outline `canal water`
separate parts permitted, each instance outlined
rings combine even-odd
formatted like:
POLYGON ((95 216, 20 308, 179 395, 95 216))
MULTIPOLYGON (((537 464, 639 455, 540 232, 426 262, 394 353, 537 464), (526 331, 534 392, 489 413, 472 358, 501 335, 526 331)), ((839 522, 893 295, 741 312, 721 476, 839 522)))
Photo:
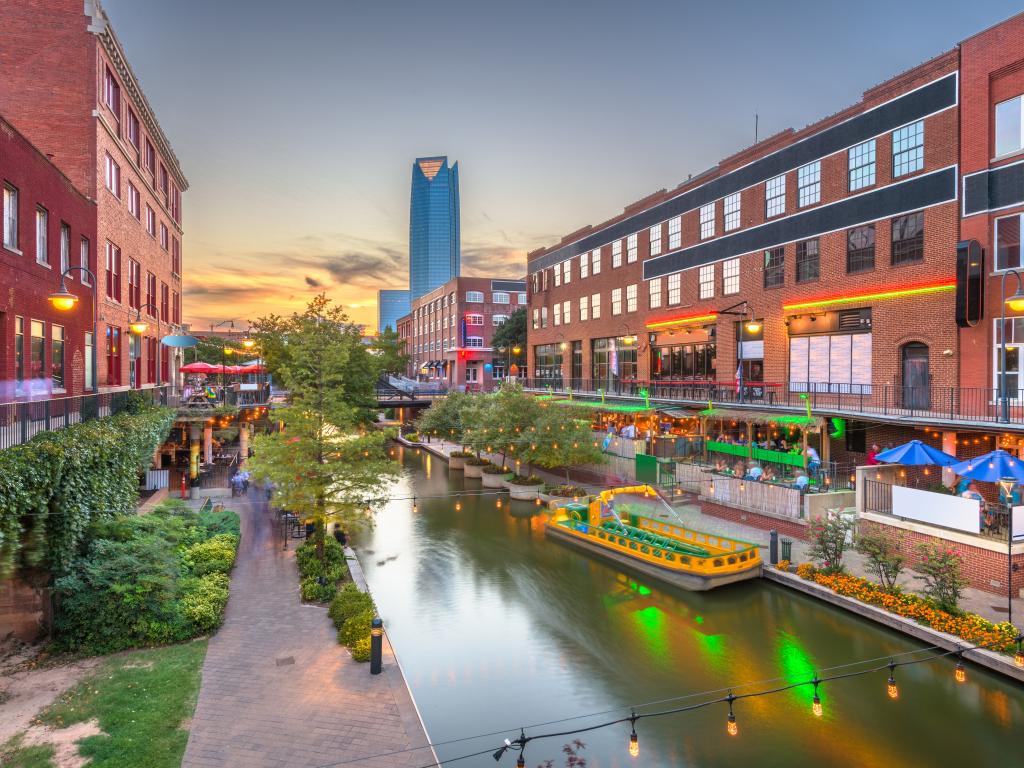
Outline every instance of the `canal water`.
MULTIPOLYGON (((499 746, 505 736, 567 730, 630 714, 630 707, 665 700, 637 711, 679 706, 720 695, 690 696, 731 687, 738 694, 812 678, 816 671, 860 660, 888 658, 920 649, 920 644, 796 593, 759 580, 704 593, 684 592, 635 576, 544 536, 544 517, 532 503, 503 501, 499 510, 493 496, 473 496, 482 486, 423 451, 397 448, 405 470, 389 504, 357 542, 361 562, 432 741, 464 740, 437 747, 441 761, 499 746), (592 713, 605 714, 534 727, 592 713), (397 498, 418 495, 416 511, 411 501, 397 498)), ((821 685, 824 716, 812 716, 810 687, 735 703, 739 735, 726 735, 727 705, 637 722, 641 757, 628 757, 629 725, 533 742, 526 750, 526 766, 564 765, 561 746, 579 737, 590 768, 621 766, 822 766, 867 768, 1024 765, 1024 689, 970 665, 966 684, 954 682, 954 662, 946 659, 898 669, 899 700, 886 697, 887 671, 821 685)), ((488 753, 451 764, 461 767, 496 765, 488 753)), ((509 752, 499 765, 513 768, 517 755, 509 752)))

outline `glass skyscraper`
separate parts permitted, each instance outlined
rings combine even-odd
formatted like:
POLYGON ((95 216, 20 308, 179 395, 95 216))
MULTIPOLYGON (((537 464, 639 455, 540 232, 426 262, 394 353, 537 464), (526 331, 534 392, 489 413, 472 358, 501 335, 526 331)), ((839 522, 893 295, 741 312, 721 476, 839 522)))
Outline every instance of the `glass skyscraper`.
POLYGON ((415 299, 452 279, 460 275, 460 217, 458 163, 448 166, 447 156, 416 158, 412 170, 409 251, 409 282, 411 299, 415 299))
POLYGON ((410 291, 406 289, 389 289, 387 290, 378 290, 378 333, 383 332, 386 327, 390 327, 393 331, 397 331, 397 320, 410 312, 411 304, 410 291))

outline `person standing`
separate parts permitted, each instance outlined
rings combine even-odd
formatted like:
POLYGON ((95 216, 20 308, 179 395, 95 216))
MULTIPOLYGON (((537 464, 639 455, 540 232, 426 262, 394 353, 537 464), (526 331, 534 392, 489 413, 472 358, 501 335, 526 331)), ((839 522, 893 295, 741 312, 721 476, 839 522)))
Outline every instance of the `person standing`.
POLYGON ((878 444, 872 444, 869 449, 867 453, 867 465, 871 466, 878 465, 877 454, 880 453, 878 444))

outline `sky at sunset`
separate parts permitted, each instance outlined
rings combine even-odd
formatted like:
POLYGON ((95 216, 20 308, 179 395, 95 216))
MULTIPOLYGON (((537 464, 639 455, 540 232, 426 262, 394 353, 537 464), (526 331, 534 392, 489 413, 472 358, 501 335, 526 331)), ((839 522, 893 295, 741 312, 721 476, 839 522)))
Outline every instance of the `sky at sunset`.
POLYGON ((230 317, 240 324, 265 314, 291 312, 321 290, 347 307, 353 320, 375 327, 377 288, 406 288, 410 173, 415 156, 446 154, 460 163, 463 274, 510 277, 524 274, 526 252, 620 212, 623 206, 663 187, 671 187, 753 142, 755 113, 759 113, 761 138, 791 126, 798 128, 858 100, 863 90, 952 47, 956 42, 1021 10, 1017 3, 1000 0, 953 2, 601 2, 391 2, 387 0, 246 0, 102 0, 116 31, 190 182, 184 205, 185 318, 198 330, 230 317))

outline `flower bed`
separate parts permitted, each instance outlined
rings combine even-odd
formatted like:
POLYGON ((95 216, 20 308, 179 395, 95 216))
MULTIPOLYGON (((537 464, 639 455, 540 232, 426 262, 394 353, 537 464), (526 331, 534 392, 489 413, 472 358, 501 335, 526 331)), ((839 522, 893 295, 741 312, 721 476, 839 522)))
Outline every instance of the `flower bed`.
POLYGON ((983 645, 992 650, 1004 653, 1012 653, 1016 648, 1017 629, 1008 622, 995 624, 977 615, 967 613, 956 615, 936 608, 928 601, 915 595, 898 591, 890 592, 865 579, 842 573, 830 575, 819 572, 809 563, 802 563, 796 570, 797 576, 830 589, 837 594, 852 598, 914 621, 938 631, 957 636, 975 645, 983 645))

